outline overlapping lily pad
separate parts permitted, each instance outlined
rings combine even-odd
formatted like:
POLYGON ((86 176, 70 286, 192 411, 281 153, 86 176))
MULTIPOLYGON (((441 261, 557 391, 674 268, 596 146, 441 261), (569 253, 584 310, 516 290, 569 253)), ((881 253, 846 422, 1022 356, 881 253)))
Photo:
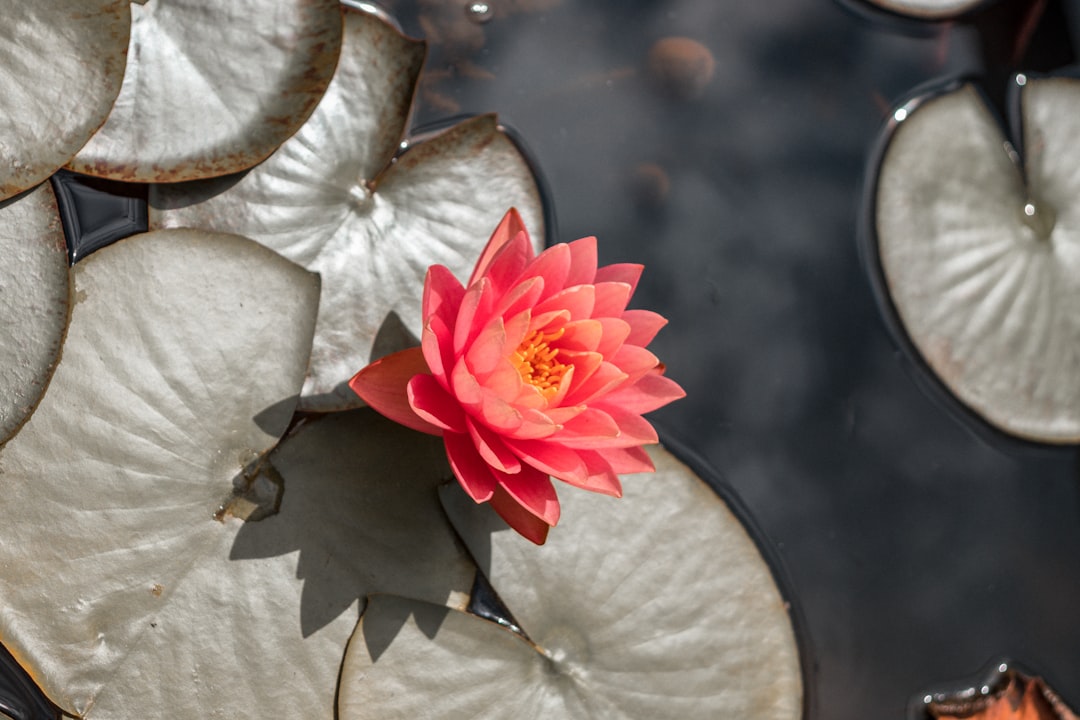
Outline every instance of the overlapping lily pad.
POLYGON ((301 403, 305 409, 339 409, 360 404, 345 382, 370 360, 375 337, 388 321, 419 337, 421 288, 428 265, 440 262, 465 279, 492 231, 508 208, 516 205, 538 243, 544 235, 541 205, 535 178, 520 151, 490 116, 474 118, 412 146, 395 159, 406 129, 412 98, 423 58, 423 44, 406 38, 376 16, 349 9, 347 13, 343 51, 334 80, 308 122, 269 159, 242 177, 213 182, 153 187, 150 195, 152 227, 192 226, 232 231, 250 236, 323 276, 323 289, 310 375, 301 403))
POLYGON ((86 259, 73 270, 76 297, 64 351, 46 395, 29 421, 0 451, 5 515, 0 530, 0 638, 54 701, 71 714, 110 717, 238 716, 259 693, 238 680, 277 672, 265 648, 302 640, 296 618, 283 619, 282 592, 252 591, 266 581, 259 563, 230 563, 227 556, 240 524, 237 519, 214 520, 215 513, 243 480, 242 469, 272 446, 290 421, 306 367, 318 294, 317 278, 253 242, 238 237, 192 231, 162 231, 125 240, 86 259))
POLYGON ((741 525, 713 492, 667 452, 654 451, 657 474, 627 477, 622 500, 572 490, 562 494, 563 524, 539 549, 508 529, 487 506, 477 506, 456 488, 450 487, 443 496, 453 523, 530 641, 486 620, 392 597, 373 597, 348 649, 338 696, 341 720, 419 717, 435 703, 449 717, 499 717, 544 718, 695 718, 796 719, 802 714, 801 673, 790 619, 769 570, 741 525))
POLYGON ((996 427, 1020 437, 1048 443, 1080 442, 1080 201, 1080 143, 1080 81, 1062 78, 1027 80, 1022 92, 1023 130, 1023 166, 974 86, 966 85, 904 108, 881 162, 875 199, 877 248, 891 300, 912 343, 943 383, 964 403, 996 427))
POLYGON ((0 446, 25 421, 45 391, 59 355, 68 320, 71 297, 66 248, 55 199, 47 184, 31 192, 0 204, 0 315, 0 446))
POLYGON ((0 200, 39 184, 76 154, 105 120, 121 88, 131 20, 128 0, 57 0, 47 3, 6 0, 0 3, 0 97, 4 97, 4 110, 0 121, 0 200))
POLYGON ((165 182, 218 176, 248 168, 266 157, 301 126, 323 93, 335 68, 341 41, 340 0, 155 0, 130 4, 132 23, 127 67, 122 86, 106 122, 69 165, 78 172, 124 181, 165 182))

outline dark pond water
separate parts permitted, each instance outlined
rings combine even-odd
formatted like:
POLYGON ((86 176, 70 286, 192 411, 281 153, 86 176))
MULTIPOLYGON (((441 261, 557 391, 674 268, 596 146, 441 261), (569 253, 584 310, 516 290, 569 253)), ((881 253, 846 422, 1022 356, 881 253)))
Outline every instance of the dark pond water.
POLYGON ((557 218, 556 240, 598 235, 602 262, 641 261, 648 267, 636 300, 671 319, 654 346, 689 397, 655 415, 661 425, 707 459, 741 498, 778 557, 804 621, 799 632, 809 654, 810 717, 830 720, 907 717, 909 700, 944 683, 978 677, 991 662, 1010 657, 1047 678, 1074 708, 1080 708, 1080 516, 1075 449, 1046 450, 1005 440, 967 416, 931 379, 878 306, 860 245, 863 178, 890 108, 923 84, 966 73, 982 76, 992 97, 1002 96, 1010 69, 1047 70, 1071 61, 1077 4, 1002 2, 969 23, 936 26, 893 21, 858 4, 819 0, 610 0, 490 0, 493 16, 484 24, 469 18, 464 2, 387 2, 408 33, 433 39, 416 124, 456 114, 494 111, 523 138, 545 176, 557 218), (659 40, 670 36, 689 38, 714 61, 712 78, 659 79, 648 58, 659 40), (1041 24, 1024 23, 1041 4, 1046 8, 1041 24))

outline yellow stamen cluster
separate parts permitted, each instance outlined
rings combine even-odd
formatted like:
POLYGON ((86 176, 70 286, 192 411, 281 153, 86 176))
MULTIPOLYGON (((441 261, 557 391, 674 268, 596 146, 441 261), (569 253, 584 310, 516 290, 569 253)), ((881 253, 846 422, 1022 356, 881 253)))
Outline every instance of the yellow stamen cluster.
POLYGON ((560 383, 568 368, 556 359, 559 352, 558 348, 551 348, 548 344, 559 339, 566 332, 564 327, 556 331, 548 333, 538 330, 528 335, 510 358, 524 381, 536 387, 544 397, 549 399, 557 393, 560 383))

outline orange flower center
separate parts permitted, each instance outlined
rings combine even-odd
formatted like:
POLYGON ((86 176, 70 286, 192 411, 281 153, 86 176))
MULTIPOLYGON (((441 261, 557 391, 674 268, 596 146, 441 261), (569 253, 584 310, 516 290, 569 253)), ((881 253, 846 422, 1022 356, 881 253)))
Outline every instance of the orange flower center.
POLYGON ((549 343, 559 339, 566 332, 564 327, 554 332, 548 333, 538 330, 527 336, 511 357, 511 361, 516 367, 524 382, 536 387, 545 398, 549 399, 557 393, 561 380, 569 367, 556 359, 559 353, 559 349, 550 347, 549 343))

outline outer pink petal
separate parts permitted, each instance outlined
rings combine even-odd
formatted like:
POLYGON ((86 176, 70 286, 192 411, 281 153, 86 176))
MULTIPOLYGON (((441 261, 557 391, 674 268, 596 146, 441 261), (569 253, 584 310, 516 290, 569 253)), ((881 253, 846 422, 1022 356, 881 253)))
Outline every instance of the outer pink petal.
POLYGON ((599 404, 595 408, 605 412, 613 418, 620 428, 620 436, 608 447, 630 447, 658 443, 658 438, 656 432, 652 425, 638 414, 605 403, 599 404))
POLYGON ((472 285, 466 290, 453 326, 453 350, 455 357, 460 357, 479 332, 483 325, 483 308, 490 286, 486 278, 481 278, 478 282, 472 285))
POLYGON ((686 393, 677 383, 664 376, 658 370, 642 376, 636 383, 626 385, 609 394, 603 399, 603 403, 617 406, 632 413, 643 414, 655 410, 675 400, 685 397, 686 393))
POLYGON ((459 433, 466 432, 466 415, 460 404, 453 398, 433 376, 425 374, 416 374, 407 384, 407 395, 410 406, 422 419, 444 430, 459 433))
POLYGON ((500 294, 519 282, 523 272, 533 258, 533 249, 527 233, 521 231, 509 241, 496 255, 484 274, 479 277, 485 277, 500 294))
POLYGON ((467 424, 469 434, 477 450, 486 463, 495 469, 504 473, 513 474, 520 472, 522 467, 518 458, 506 445, 498 434, 493 432, 481 423, 468 420, 467 424))
POLYGON ((448 369, 452 368, 454 363, 452 343, 452 334, 441 316, 436 315, 428 319, 422 331, 421 344, 423 355, 431 372, 445 387, 450 388, 447 376, 448 369))
POLYGON ((621 317, 626 308, 633 291, 632 285, 620 282, 604 282, 595 284, 595 302, 593 312, 593 317, 621 317))
POLYGON ((595 350, 606 357, 612 357, 624 344, 631 331, 630 325, 622 319, 606 317, 594 321, 600 323, 603 329, 602 339, 595 350))
POLYGON ((549 524, 529 512, 505 490, 501 486, 497 486, 490 502, 491 506, 510 527, 524 537, 537 545, 544 544, 550 528, 549 524))
POLYGON ((590 451, 585 451, 581 453, 587 465, 589 474, 584 483, 575 485, 583 489, 615 497, 622 497, 622 487, 617 475, 604 458, 596 452, 590 451))
POLYGON ((571 263, 570 272, 566 279, 566 287, 584 284, 593 284, 597 268, 597 242, 595 237, 590 236, 568 243, 571 254, 571 263))
POLYGON ((541 471, 523 465, 521 473, 510 475, 497 472, 498 484, 526 510, 550 526, 556 525, 560 516, 560 508, 555 490, 549 476, 541 471))
POLYGON ((457 279, 448 268, 440 265, 433 265, 428 270, 425 278, 422 303, 422 316, 425 321, 434 316, 442 317, 447 324, 451 325, 461 303, 465 290, 457 279))
POLYGON ((602 397, 621 385, 627 380, 628 376, 612 363, 604 361, 599 366, 588 378, 585 382, 581 383, 572 389, 566 396, 565 403, 574 405, 581 404, 587 404, 602 397))
POLYGON ((435 435, 442 435, 442 429, 424 420, 415 413, 408 401, 406 387, 412 377, 421 373, 427 373, 428 369, 420 348, 410 348, 385 357, 360 370, 349 382, 350 388, 376 411, 394 421, 416 430, 435 435))
POLYGON ((640 446, 623 448, 611 448, 599 449, 595 452, 606 461, 614 472, 627 474, 634 473, 655 472, 655 467, 648 453, 640 446))
POLYGON ((552 436, 551 441, 558 442, 575 449, 595 449, 601 447, 609 447, 612 441, 619 437, 621 432, 619 427, 615 420, 606 412, 590 407, 564 423, 562 429, 552 436))
MULTIPOLYGON (((515 208, 511 208, 504 216, 492 234, 480 257, 468 282, 471 287, 487 270, 494 258, 505 245, 521 233, 525 233, 527 241, 527 230, 522 219, 515 208)), ((527 243, 530 248, 530 259, 531 257, 531 244, 527 243)))
POLYGON ((484 502, 492 498, 496 485, 496 477, 492 469, 483 459, 474 445, 469 435, 456 433, 445 433, 443 437, 448 459, 455 476, 465 491, 477 503, 484 502))
POLYGON ((494 307, 494 313, 506 317, 516 315, 526 310, 531 310, 536 304, 544 289, 544 279, 539 277, 534 277, 517 284, 499 297, 494 307))
POLYGON ((533 311, 534 316, 554 311, 568 311, 570 320, 586 319, 592 317, 595 303, 595 288, 591 285, 581 285, 570 288, 566 288, 538 304, 533 311))
POLYGON ((571 265, 571 252, 569 246, 565 244, 557 244, 546 249, 529 264, 522 274, 522 279, 533 277, 541 277, 544 281, 544 290, 540 300, 546 299, 567 287, 566 280, 569 274, 571 265))
POLYGON ((634 345, 624 345, 619 351, 612 356, 606 356, 613 364, 629 376, 629 381, 634 382, 659 366, 659 359, 648 350, 634 345))
POLYGON ((623 312, 622 319, 630 324, 631 331, 625 342, 645 348, 655 337, 659 330, 669 322, 662 316, 657 313, 647 310, 631 309, 623 312))
POLYGON ((529 465, 545 473, 570 482, 584 482, 588 474, 585 464, 578 452, 556 441, 507 439, 507 443, 516 455, 529 465))
POLYGON ((597 269, 595 277, 594 283, 611 282, 620 282, 630 285, 632 295, 637 286, 639 280, 644 268, 641 264, 614 264, 597 269))

